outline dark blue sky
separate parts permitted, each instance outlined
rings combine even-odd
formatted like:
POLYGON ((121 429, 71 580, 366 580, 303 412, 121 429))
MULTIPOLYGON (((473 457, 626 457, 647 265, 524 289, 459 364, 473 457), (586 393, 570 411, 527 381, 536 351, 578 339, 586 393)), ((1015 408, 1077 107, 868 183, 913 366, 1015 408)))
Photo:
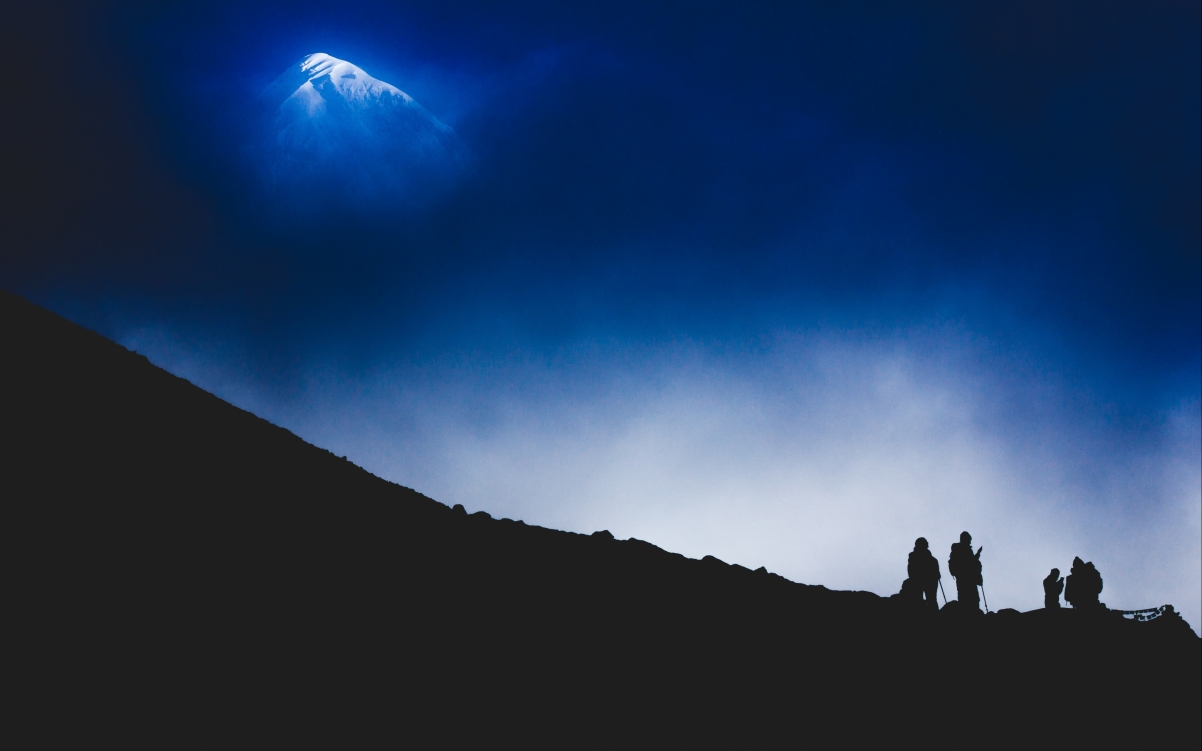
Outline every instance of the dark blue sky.
MULTIPOLYGON (((793 577, 884 590, 896 572, 856 566, 835 552, 790 559, 795 542, 763 531, 791 524, 839 526, 824 513, 883 515, 846 482, 867 472, 880 488, 898 487, 913 524, 964 526, 955 509, 994 499, 972 520, 1009 528, 1044 572, 1092 545, 1130 570, 1172 572, 1198 621, 1199 397, 1202 368, 1202 29, 1198 3, 1015 2, 999 5, 863 3, 318 3, 249 1, 205 4, 118 3, 22 9, 2 33, 15 68, 5 95, 2 284, 129 345, 204 386, 429 495, 561 526, 611 526, 696 554, 723 548, 730 528, 729 557, 765 555, 793 577), (455 188, 418 207, 384 199, 350 210, 338 205, 282 221, 265 210, 243 160, 247 123, 260 90, 304 55, 321 50, 404 90, 454 129, 473 157, 455 188), (1159 564, 1108 529, 1117 518, 1144 520, 1149 541, 1169 525, 1188 533, 1159 564), (895 468, 939 465, 967 444, 993 469, 962 469, 971 482, 895 468), (695 492, 707 501, 654 505, 681 476, 699 477, 701 465, 725 467, 695 492), (792 476, 783 467, 824 466, 818 446, 844 445, 829 482, 792 476), (570 465, 590 493, 537 483, 570 465), (708 429, 759 451, 693 446, 708 429), (671 456, 629 481, 620 469, 650 455, 671 456), (467 482, 470 465, 508 468, 467 482), (931 438, 948 419, 968 432, 931 438), (793 415, 776 428, 749 415, 793 415), (737 491, 779 474, 754 497, 737 491), (882 405, 855 419, 848 405, 882 405)), ((906 547, 914 537, 902 511, 898 542, 873 532, 873 545, 906 547)), ((1148 573, 1128 577, 1132 608, 1150 582, 1148 573)))

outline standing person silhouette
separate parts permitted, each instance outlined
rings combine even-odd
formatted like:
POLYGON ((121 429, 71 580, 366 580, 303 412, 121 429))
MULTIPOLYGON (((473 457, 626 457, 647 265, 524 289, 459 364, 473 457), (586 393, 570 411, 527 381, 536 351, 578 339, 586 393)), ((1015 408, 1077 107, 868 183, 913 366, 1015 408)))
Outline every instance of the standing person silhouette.
POLYGON ((980 557, 983 547, 974 554, 971 545, 972 539, 970 534, 966 531, 961 533, 960 542, 952 544, 948 564, 950 573, 956 578, 957 598, 963 605, 971 607, 979 612, 980 608, 980 602, 977 587, 982 581, 980 557))
POLYGON ((1060 609, 1059 597, 1064 588, 1064 579, 1060 575, 1059 569, 1053 568, 1048 576, 1043 580, 1043 584, 1045 595, 1045 609, 1060 609))
POLYGON ((1103 588, 1103 580, 1092 562, 1085 563, 1080 557, 1075 557, 1070 573, 1066 580, 1065 599, 1076 609, 1094 610, 1102 607, 1099 601, 1099 596, 1103 588))
POLYGON ((920 598, 925 597, 925 606, 935 611, 939 609, 937 597, 937 591, 941 574, 937 559, 930 553, 928 542, 925 538, 919 537, 915 543, 914 550, 909 554, 907 572, 910 579, 917 587, 920 598))

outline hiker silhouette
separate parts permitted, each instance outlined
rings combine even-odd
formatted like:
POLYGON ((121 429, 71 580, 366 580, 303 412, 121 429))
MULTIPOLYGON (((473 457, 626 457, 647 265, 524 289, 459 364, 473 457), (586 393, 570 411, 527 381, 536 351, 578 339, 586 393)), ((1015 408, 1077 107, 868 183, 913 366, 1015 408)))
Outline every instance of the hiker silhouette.
POLYGON ((1079 557, 1075 556, 1070 573, 1066 580, 1064 594, 1065 600, 1072 605, 1074 609, 1084 609, 1089 610, 1102 607, 1099 602, 1099 596, 1103 588, 1103 580, 1092 562, 1085 562, 1079 557))
POLYGON ((956 579, 957 599, 965 606, 970 606, 979 611, 980 601, 977 586, 982 583, 980 556, 983 548, 980 548, 974 555, 971 544, 972 539, 970 534, 966 531, 961 534, 959 542, 952 545, 948 563, 949 571, 956 579))
MULTIPOLYGON (((930 553, 928 543, 925 538, 920 537, 915 542, 914 550, 909 554, 908 560, 907 571, 914 598, 919 601, 925 601, 926 607, 937 611, 939 607, 937 597, 937 591, 941 574, 937 559, 930 553)), ((903 583, 903 594, 907 588, 903 583)))
POLYGON ((1060 575, 1059 569, 1053 568, 1048 576, 1043 580, 1043 584, 1045 596, 1045 609, 1060 609, 1059 597, 1064 588, 1064 580, 1060 575))

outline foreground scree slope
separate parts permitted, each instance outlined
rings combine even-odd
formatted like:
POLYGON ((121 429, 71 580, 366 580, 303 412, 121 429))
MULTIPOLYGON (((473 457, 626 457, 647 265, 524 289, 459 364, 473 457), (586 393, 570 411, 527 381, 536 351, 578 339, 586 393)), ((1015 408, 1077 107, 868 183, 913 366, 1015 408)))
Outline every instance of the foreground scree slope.
POLYGON ((572 534, 457 511, 377 477, 151 365, 146 359, 8 293, 0 293, 3 507, 7 561, 10 676, 21 697, 12 710, 22 732, 47 745, 67 737, 161 744, 296 740, 342 746, 368 739, 525 739, 574 746, 603 741, 649 744, 722 740, 744 744, 769 735, 795 744, 1003 739, 1065 742, 1180 739, 1198 748, 1202 700, 1200 639, 1178 618, 1135 623, 1114 615, 1035 611, 973 617, 917 612, 870 593, 829 591, 712 559, 690 560, 641 541, 572 534))

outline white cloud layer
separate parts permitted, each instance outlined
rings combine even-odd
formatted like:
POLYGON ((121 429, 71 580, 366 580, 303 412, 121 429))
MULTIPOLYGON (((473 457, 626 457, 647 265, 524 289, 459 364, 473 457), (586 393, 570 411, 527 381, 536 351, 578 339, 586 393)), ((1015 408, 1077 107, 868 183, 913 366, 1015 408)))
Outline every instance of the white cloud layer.
POLYGON ((442 501, 554 528, 585 532, 606 528, 620 538, 636 537, 695 558, 708 554, 753 568, 762 565, 795 581, 888 594, 898 591, 915 537, 926 536, 941 562, 948 594, 956 595, 945 565, 950 544, 966 529, 983 552, 985 593, 992 609, 1042 607, 1041 580, 1054 565, 1067 574, 1074 554, 1096 563, 1106 582, 1101 600, 1123 610, 1173 603, 1197 630, 1202 622, 1202 428, 1197 400, 1178 405, 1150 424, 1113 418, 1113 409, 1022 357, 953 330, 914 330, 871 337, 840 332, 789 334, 731 349, 686 342, 656 347, 582 346, 549 359, 483 363, 467 361, 389 368, 350 378, 333 366, 311 370, 305 390, 286 402, 273 401, 215 361, 183 352, 168 337, 144 331, 125 338, 157 363, 383 476, 442 501))

